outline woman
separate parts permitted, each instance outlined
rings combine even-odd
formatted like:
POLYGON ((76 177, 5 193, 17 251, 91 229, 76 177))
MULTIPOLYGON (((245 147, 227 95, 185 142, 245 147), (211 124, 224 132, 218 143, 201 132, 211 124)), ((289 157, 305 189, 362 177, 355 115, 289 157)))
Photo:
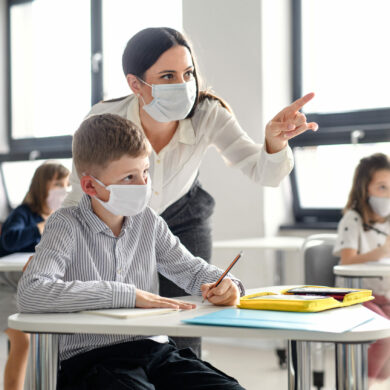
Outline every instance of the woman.
MULTIPOLYGON (((199 166, 208 147, 214 145, 229 164, 237 167, 261 185, 277 186, 293 167, 292 154, 287 141, 308 129, 317 130, 317 123, 307 123, 304 115, 298 111, 304 104, 313 98, 314 94, 306 95, 279 113, 266 127, 265 145, 256 145, 240 127, 229 107, 221 98, 201 89, 193 52, 186 38, 179 32, 170 28, 148 28, 139 32, 130 39, 124 51, 122 60, 123 68, 128 84, 133 93, 129 96, 95 104, 89 114, 114 113, 127 118, 143 129, 153 148, 150 171, 153 191, 150 206, 165 219, 172 231, 194 255, 210 260, 212 245, 210 219, 214 206, 214 200, 200 185, 197 179, 199 166)), ((185 292, 160 276, 160 293, 164 296, 185 296, 185 292)), ((71 174, 72 192, 65 201, 65 206, 76 204, 82 195, 77 175, 71 174)), ((200 353, 200 346, 191 346, 200 353)))
MULTIPOLYGON (((66 195, 66 187, 68 186, 69 170, 61 164, 48 161, 37 168, 31 181, 29 189, 21 205, 14 209, 3 224, 0 239, 0 261, 2 256, 16 252, 34 252, 36 246, 39 242, 47 219, 55 210, 59 208, 66 195)), ((4 373, 4 390, 22 390, 25 375, 29 343, 29 335, 20 331, 8 328, 8 316, 17 312, 16 301, 16 288, 20 276, 20 272, 9 272, 0 274, 0 305, 1 309, 0 322, 1 330, 7 334, 10 342, 9 354, 4 373)))

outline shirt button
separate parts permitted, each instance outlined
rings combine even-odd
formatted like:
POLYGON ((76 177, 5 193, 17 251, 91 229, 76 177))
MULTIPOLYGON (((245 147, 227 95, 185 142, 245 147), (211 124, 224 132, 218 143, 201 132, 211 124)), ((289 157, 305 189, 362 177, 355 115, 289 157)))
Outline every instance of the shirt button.
POLYGON ((159 158, 157 161, 158 165, 161 161, 159 158))
POLYGON ((121 274, 122 270, 120 269, 116 271, 118 272, 116 273, 121 274))
POLYGON ((156 194, 154 195, 159 195, 159 192, 157 191, 153 192, 156 194))

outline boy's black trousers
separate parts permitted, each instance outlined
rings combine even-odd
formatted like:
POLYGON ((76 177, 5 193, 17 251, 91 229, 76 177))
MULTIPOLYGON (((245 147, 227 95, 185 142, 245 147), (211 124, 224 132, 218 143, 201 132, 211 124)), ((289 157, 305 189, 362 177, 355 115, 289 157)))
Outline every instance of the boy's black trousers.
POLYGON ((62 362, 57 381, 57 390, 123 390, 127 389, 138 390, 193 390, 197 389, 208 390, 244 390, 235 379, 226 375, 206 362, 199 360, 190 348, 178 350, 173 342, 162 344, 148 339, 144 339, 95 349, 75 356, 62 362))

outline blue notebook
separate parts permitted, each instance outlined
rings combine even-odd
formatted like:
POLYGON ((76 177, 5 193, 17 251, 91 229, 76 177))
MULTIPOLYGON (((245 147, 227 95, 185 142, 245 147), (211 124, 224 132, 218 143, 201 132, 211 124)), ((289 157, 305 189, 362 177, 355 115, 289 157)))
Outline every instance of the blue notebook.
POLYGON ((322 312, 311 313, 274 311, 262 310, 239 309, 231 308, 222 310, 205 315, 183 320, 184 323, 204 325, 226 326, 256 328, 283 329, 299 330, 320 331, 339 333, 348 331, 358 326, 371 320, 375 317, 375 313, 368 309, 357 306, 353 306, 346 308, 329 310, 322 312))

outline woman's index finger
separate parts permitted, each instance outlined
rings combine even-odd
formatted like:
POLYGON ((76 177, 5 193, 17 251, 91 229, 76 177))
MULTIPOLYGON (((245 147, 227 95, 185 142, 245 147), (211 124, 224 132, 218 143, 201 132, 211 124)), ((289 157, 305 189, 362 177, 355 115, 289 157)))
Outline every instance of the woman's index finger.
POLYGON ((306 104, 311 100, 314 98, 315 94, 312 92, 313 93, 309 93, 300 98, 296 100, 289 106, 288 107, 290 111, 298 112, 296 111, 298 111, 306 104))

